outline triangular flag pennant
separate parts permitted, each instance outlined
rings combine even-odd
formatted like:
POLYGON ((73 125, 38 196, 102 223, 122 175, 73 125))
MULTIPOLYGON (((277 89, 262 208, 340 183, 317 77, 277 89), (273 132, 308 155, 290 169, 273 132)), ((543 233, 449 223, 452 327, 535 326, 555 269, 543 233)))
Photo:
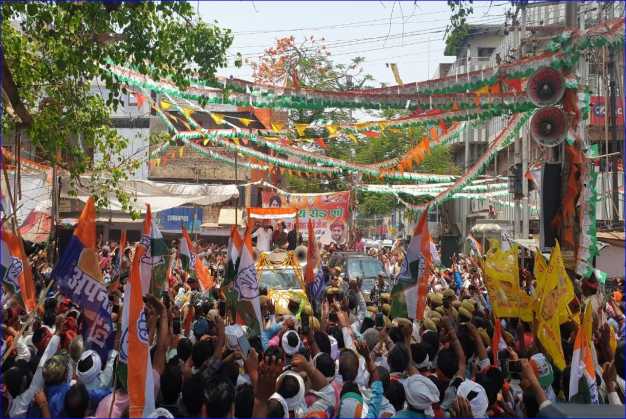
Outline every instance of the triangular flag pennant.
POLYGON ((210 140, 207 138, 206 137, 203 141, 203 145, 206 146, 208 145, 206 144, 208 144, 210 140))
POLYGON ((459 111, 460 109, 458 102, 454 101, 453 100, 452 107, 452 111, 459 111))
POLYGON ((339 126, 334 124, 330 124, 325 127, 329 135, 330 136, 334 136, 337 132, 339 128, 339 126))
POLYGON ((271 125, 272 130, 275 131, 281 131, 284 127, 284 123, 280 122, 272 122, 271 125))
POLYGON ((493 95, 500 95, 502 94, 502 90, 500 81, 497 81, 494 85, 490 86, 489 93, 493 95))
POLYGON ((220 125, 224 124, 224 116, 216 113, 210 113, 210 115, 215 124, 220 125))
POLYGON ((439 137, 438 127, 431 127, 430 130, 430 138, 435 141, 437 141, 439 137))
POLYGON ((153 161, 155 161, 155 165, 156 167, 160 167, 161 159, 162 158, 157 158, 153 161))
POLYGON ((444 120, 443 119, 439 121, 439 127, 442 131, 443 134, 446 134, 448 129, 444 120))
POLYGON ((165 110, 169 110, 171 107, 171 103, 162 100, 161 102, 160 100, 160 105, 161 109, 165 110))
POLYGON ((305 130, 308 128, 309 124, 295 124, 295 128, 297 133, 299 137, 301 137, 305 135, 305 130))
POLYGON ((522 90, 522 80, 520 79, 505 79, 504 82, 506 85, 517 93, 521 92, 522 90))
POLYGON ((481 106, 481 102, 480 95, 476 95, 474 99, 474 102, 475 106, 479 107, 481 106))
POLYGON ((239 120, 244 126, 248 127, 254 120, 249 118, 245 118, 241 117, 243 118, 239 118, 239 120))
POLYGON ((191 118, 191 116, 194 111, 193 109, 187 108, 182 108, 182 112, 187 118, 191 118))
POLYGON ((352 142, 357 143, 358 141, 357 137, 353 134, 349 133, 351 134, 348 134, 348 137, 352 142))
POLYGON ((184 146, 181 146, 178 151, 179 153, 179 157, 182 158, 183 158, 184 152, 184 146))
POLYGON ((135 100, 136 98, 137 108, 140 109, 143 107, 146 97, 142 94, 138 92, 134 92, 135 100))
POLYGON ((489 93, 489 86, 487 85, 485 85, 474 91, 475 94, 479 96, 484 95, 488 95, 489 93))

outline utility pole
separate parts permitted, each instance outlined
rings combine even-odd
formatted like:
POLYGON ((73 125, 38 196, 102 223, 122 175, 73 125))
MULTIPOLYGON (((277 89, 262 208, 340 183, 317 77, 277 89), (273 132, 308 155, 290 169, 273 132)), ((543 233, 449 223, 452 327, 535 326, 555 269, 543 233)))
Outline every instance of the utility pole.
MULTIPOLYGON (((613 49, 609 49, 608 69, 609 81, 609 113, 610 117, 609 121, 611 134, 611 149, 616 148, 617 142, 617 126, 616 103, 616 91, 615 68, 615 59, 613 49)), ((619 222, 619 200, 617 164, 619 155, 616 155, 611 157, 611 199, 613 208, 612 213, 612 223, 615 227, 619 222)), ((606 150, 607 154, 613 151, 606 150)), ((605 118, 607 112, 605 110, 605 118)))
MULTIPOLYGON (((521 169, 522 195, 522 204, 521 208, 522 212, 522 226, 521 237, 527 239, 529 235, 529 217, 528 180, 525 175, 528 171, 529 137, 529 127, 527 125, 522 132, 521 169)), ((521 26, 522 33, 521 34, 522 39, 526 38, 527 11, 526 5, 522 5, 521 26)), ((520 45, 520 58, 523 58, 524 52, 523 44, 520 45)))

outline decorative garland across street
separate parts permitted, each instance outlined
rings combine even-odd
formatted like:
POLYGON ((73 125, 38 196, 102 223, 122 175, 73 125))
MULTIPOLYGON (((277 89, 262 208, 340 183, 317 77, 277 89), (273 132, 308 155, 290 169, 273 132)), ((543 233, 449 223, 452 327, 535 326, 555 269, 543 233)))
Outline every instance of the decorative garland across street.
POLYGON ((498 134, 487 150, 478 160, 475 164, 470 167, 464 175, 457 179, 450 188, 434 197, 430 203, 441 203, 446 201, 452 197, 461 190, 468 186, 468 183, 478 177, 490 163, 498 151, 514 142, 519 135, 519 131, 529 120, 533 113, 528 111, 527 113, 514 115, 507 126, 498 134))
POLYGON ((547 51, 540 55, 519 60, 513 63, 500 65, 496 67, 434 80, 376 89, 366 89, 343 92, 321 91, 310 89, 292 89, 275 86, 268 86, 237 79, 224 79, 221 84, 217 82, 210 83, 191 79, 191 86, 184 92, 179 90, 171 82, 152 80, 135 71, 110 65, 108 70, 122 82, 134 87, 214 104, 226 103, 243 106, 253 105, 260 107, 308 109, 321 109, 330 107, 376 109, 385 108, 410 109, 432 107, 442 110, 449 110, 455 100, 449 95, 457 95, 458 106, 466 106, 470 109, 482 106, 461 97, 474 98, 477 89, 526 78, 541 66, 548 65, 558 69, 569 69, 577 62, 583 50, 600 47, 605 45, 611 48, 618 48, 624 45, 623 29, 624 22, 619 18, 607 25, 599 25, 582 32, 566 32, 553 39, 547 51))

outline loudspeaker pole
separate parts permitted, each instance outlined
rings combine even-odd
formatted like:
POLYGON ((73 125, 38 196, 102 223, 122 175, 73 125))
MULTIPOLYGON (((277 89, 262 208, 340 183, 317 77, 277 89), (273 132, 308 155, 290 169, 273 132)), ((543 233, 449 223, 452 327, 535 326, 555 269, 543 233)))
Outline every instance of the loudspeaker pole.
MULTIPOLYGON (((609 121, 611 134, 611 148, 617 148, 617 120, 616 109, 617 105, 616 100, 615 60, 613 49, 609 49, 608 67, 609 83, 609 97, 610 103, 608 108, 610 117, 609 121)), ((611 187, 612 215, 612 221, 613 227, 619 223, 619 208, 618 175, 617 169, 618 155, 616 155, 611 158, 611 187)), ((612 150, 607 149, 605 153, 609 154, 612 150)), ((605 119, 607 114, 605 105, 605 119)))

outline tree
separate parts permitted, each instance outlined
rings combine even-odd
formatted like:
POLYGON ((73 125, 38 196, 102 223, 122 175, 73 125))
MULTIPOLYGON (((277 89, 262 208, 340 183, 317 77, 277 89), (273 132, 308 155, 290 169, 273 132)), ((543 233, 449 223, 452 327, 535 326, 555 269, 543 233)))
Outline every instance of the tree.
POLYGON ((196 20, 192 6, 186 2, 3 2, 2 42, 3 76, 10 76, 15 86, 6 90, 10 104, 14 109, 26 111, 3 118, 4 137, 22 130, 28 136, 41 160, 56 164, 67 170, 73 182, 78 182, 83 173, 91 174, 90 186, 99 206, 107 206, 108 191, 114 191, 127 210, 131 209, 130 198, 117 187, 137 167, 138 161, 117 157, 127 144, 110 126, 110 111, 120 104, 121 95, 129 92, 106 70, 113 65, 133 66, 137 71, 156 79, 167 76, 181 88, 187 87, 190 75, 214 81, 216 68, 226 65, 226 51, 233 39, 230 31, 196 20), (107 100, 92 93, 92 84, 101 81, 109 92, 107 100), (94 151, 103 158, 96 162, 93 157, 94 151))
MULTIPOLYGON (((313 36, 307 37, 302 41, 298 43, 293 35, 276 40, 276 45, 265 50, 264 54, 256 60, 251 60, 247 63, 252 67, 254 80, 260 83, 284 86, 291 88, 310 88, 331 91, 343 91, 362 88, 374 78, 370 74, 365 74, 362 65, 364 57, 354 57, 349 64, 337 64, 332 61, 330 52, 326 48, 324 38, 317 39, 313 36)), ((304 110, 289 110, 289 117, 293 122, 304 123, 310 123, 324 116, 328 120, 339 122, 352 122, 351 112, 338 109, 321 109, 316 111, 304 110)))

